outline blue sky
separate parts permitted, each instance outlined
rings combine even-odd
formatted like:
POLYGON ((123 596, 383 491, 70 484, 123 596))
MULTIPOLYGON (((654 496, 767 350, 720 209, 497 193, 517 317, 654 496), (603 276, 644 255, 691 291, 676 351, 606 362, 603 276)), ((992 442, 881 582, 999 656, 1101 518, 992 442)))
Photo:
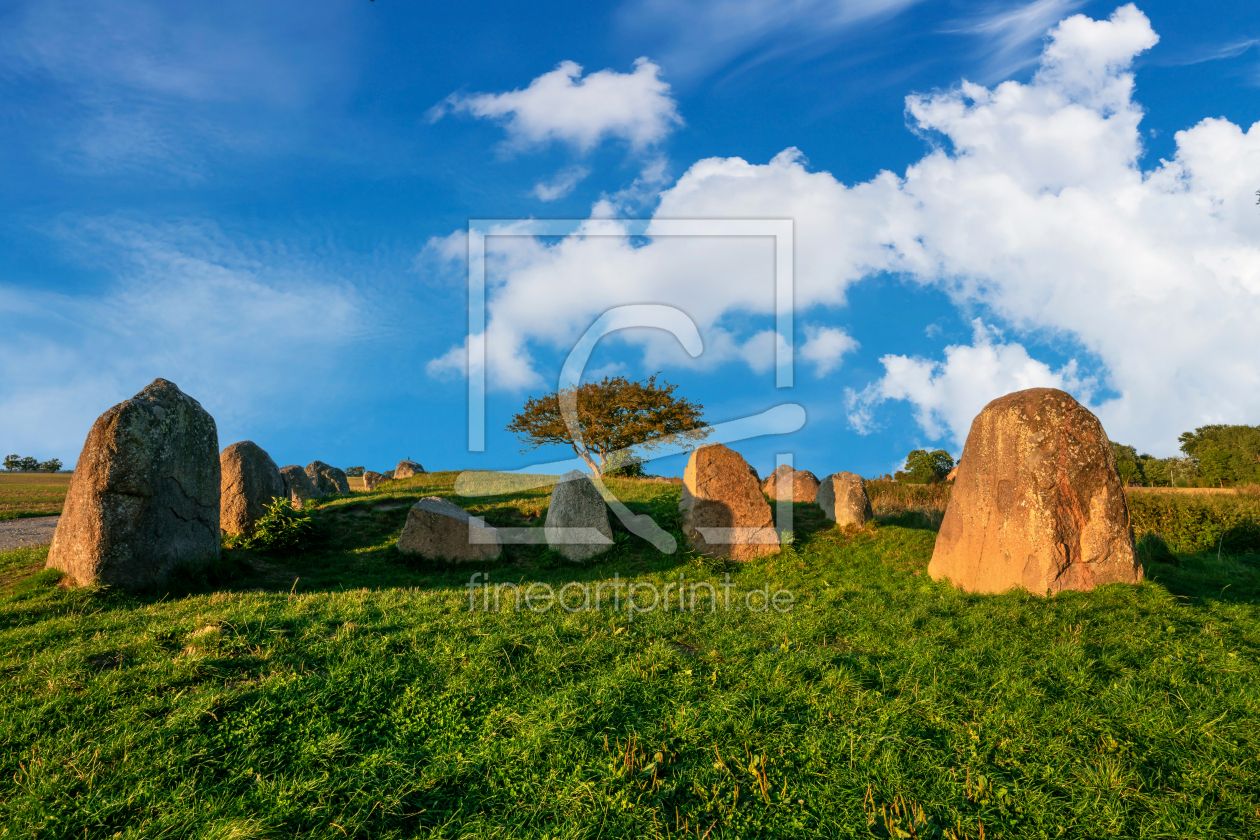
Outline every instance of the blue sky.
MULTIPOLYGON (((658 371, 720 423, 794 401, 809 414, 801 431, 734 444, 764 473, 782 451, 813 472, 887 473, 914 447, 961 449, 971 417, 990 399, 1023 386, 1062 386, 1094 408, 1112 436, 1161 456, 1175 453, 1177 433, 1209 422, 1260 423, 1260 97, 1260 10, 1250 4, 961 3, 903 0, 577 4, 249 3, 39 2, 0 8, 0 450, 73 462, 95 416, 160 376, 176 382, 216 416, 221 445, 252 438, 283 464, 322 461, 384 469, 409 456, 431 469, 514 468, 566 456, 561 450, 528 453, 502 428, 528 395, 554 388, 568 348, 609 306, 662 302, 689 313, 706 342, 694 361, 661 333, 631 332, 603 340, 590 367, 638 378, 658 371), (795 224, 795 387, 774 388, 772 247, 766 239, 491 238, 488 259, 487 451, 468 453, 464 238, 469 218, 791 218, 795 224)), ((652 468, 679 473, 678 457, 652 468)))

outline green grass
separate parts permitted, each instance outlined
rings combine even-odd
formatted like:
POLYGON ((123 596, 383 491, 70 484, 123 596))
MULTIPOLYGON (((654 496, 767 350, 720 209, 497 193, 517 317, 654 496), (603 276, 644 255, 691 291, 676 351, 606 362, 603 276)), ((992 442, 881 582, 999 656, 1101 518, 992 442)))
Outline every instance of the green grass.
POLYGON ((72 475, 65 474, 15 473, 11 474, 0 474, 0 520, 56 515, 61 513, 72 475))
MULTIPOLYGON (((920 836, 1047 838, 1260 837, 1260 568, 1249 558, 1184 555, 1151 568, 1145 583, 1040 599, 1024 594, 969 596, 926 578, 934 534, 921 512, 888 513, 873 530, 847 534, 830 527, 810 504, 795 506, 795 546, 776 557, 732 569, 683 553, 667 557, 621 531, 610 554, 584 565, 567 564, 541 547, 512 546, 494 563, 452 566, 403 558, 392 547, 410 503, 424 495, 452 493, 453 473, 382 484, 379 492, 325 500, 314 513, 324 539, 319 548, 289 560, 230 550, 221 565, 149 596, 60 588, 55 573, 38 571, 47 549, 0 553, 0 837, 372 837, 887 837, 920 812, 920 836), (576 612, 470 612, 467 580, 474 570, 511 582, 720 580, 729 572, 737 597, 763 586, 796 594, 791 612, 576 612)), ((509 497, 459 500, 493 523, 540 526, 548 497, 545 487, 509 497)), ((613 485, 635 512, 651 512, 676 534, 677 485, 624 481, 613 485)))

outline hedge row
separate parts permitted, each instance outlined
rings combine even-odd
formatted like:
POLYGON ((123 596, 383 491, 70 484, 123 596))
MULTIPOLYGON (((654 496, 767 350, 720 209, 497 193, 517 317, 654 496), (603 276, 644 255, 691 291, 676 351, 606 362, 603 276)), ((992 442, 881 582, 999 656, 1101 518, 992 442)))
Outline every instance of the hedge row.
MULTIPOLYGON (((1135 536, 1140 539, 1146 533, 1157 533, 1173 551, 1188 553, 1220 549, 1224 554, 1260 553, 1260 496, 1239 494, 1203 495, 1139 491, 1127 493, 1131 521, 1135 536)), ((950 485, 920 485, 874 480, 866 482, 867 491, 876 513, 898 513, 911 510, 943 512, 948 504, 950 485)))
POLYGON ((1219 549, 1230 554, 1260 552, 1260 499, 1250 496, 1237 495, 1205 496, 1139 492, 1128 494, 1128 505, 1134 533, 1139 537, 1148 532, 1157 533, 1174 551, 1186 553, 1219 549))

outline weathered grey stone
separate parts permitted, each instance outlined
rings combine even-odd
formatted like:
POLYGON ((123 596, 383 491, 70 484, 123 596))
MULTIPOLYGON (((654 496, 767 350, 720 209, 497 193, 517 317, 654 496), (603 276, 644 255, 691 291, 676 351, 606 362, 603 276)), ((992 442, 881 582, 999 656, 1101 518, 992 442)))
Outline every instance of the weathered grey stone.
POLYGON ((789 499, 794 502, 815 502, 820 482, 812 472, 794 470, 791 466, 781 465, 772 472, 761 485, 763 493, 775 500, 784 500, 789 499), (788 491, 790 475, 791 492, 788 491))
POLYGON ((343 470, 328 465, 321 461, 316 460, 306 466, 305 471, 318 491, 323 495, 334 494, 349 494, 349 488, 348 479, 343 470))
POLYGON ((109 409, 95 421, 81 453, 49 553, 47 567, 60 569, 79 585, 97 583, 133 589, 164 584, 175 567, 200 565, 220 556, 220 464, 216 424, 211 416, 194 400, 169 381, 157 379, 134 397, 109 409))
POLYGON ((838 472, 825 477, 820 483, 816 498, 816 502, 822 509, 826 517, 840 525, 853 525, 862 527, 873 518, 873 510, 862 477, 850 472, 838 472))
POLYGON ((255 525, 275 498, 286 498, 284 481, 276 464, 262 448, 250 441, 243 441, 227 446, 220 455, 221 477, 220 528, 224 533, 252 535, 255 525))
POLYGON ((561 477, 551 493, 545 525, 545 536, 550 547, 570 560, 584 560, 604 552, 613 545, 613 533, 609 522, 605 500, 586 473, 574 470, 561 477))
POLYGON ((288 465, 280 469, 281 478, 284 483, 283 494, 289 498, 293 507, 301 510, 307 500, 323 497, 323 495, 311 480, 302 466, 298 465, 288 465))
POLYGON ((369 470, 364 472, 363 476, 365 489, 370 492, 374 490, 379 483, 386 480, 384 474, 369 470))
POLYGON ((1126 500, 1107 435, 1097 417, 1068 394, 1057 389, 1037 388, 1011 393, 988 404, 972 423, 928 571, 934 579, 947 579, 960 588, 975 592, 997 592, 1020 587, 1038 595, 1068 590, 1087 590, 1106 583, 1142 581, 1143 570, 1135 554, 1126 500))
POLYGON ((398 550, 405 554, 416 554, 429 559, 440 559, 460 561, 492 559, 501 553, 501 539, 496 529, 472 522, 468 513, 449 501, 439 497, 426 497, 417 502, 409 511, 406 523, 397 543, 398 550))
POLYGON ((426 472, 424 468, 420 464, 405 458, 397 466, 393 472, 393 477, 397 479, 409 478, 426 472))
POLYGON ((773 527, 772 512, 763 495, 754 472, 741 455, 720 444, 708 444, 693 451, 686 467, 679 507, 683 532, 690 547, 699 553, 741 561, 780 551, 779 538, 773 527))

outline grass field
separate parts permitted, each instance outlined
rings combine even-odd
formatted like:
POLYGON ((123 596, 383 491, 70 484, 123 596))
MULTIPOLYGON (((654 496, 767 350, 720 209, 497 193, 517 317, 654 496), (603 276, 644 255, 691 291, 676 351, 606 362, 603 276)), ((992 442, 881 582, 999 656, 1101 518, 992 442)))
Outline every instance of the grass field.
POLYGON ((71 474, 21 473, 0 474, 0 520, 61 514, 71 477, 71 474))
MULTIPOLYGON (((1149 568, 1147 582, 1041 599, 1022 594, 967 596, 925 576, 935 534, 914 511, 883 515, 875 528, 853 534, 836 530, 810 505, 795 506, 796 544, 778 556, 731 568, 684 553, 664 555, 620 530, 611 553, 585 564, 568 564, 539 546, 511 546, 493 563, 452 566, 404 558, 392 548, 410 504, 423 495, 452 493, 453 473, 386 483, 377 492, 323 500, 314 511, 323 542, 290 560, 230 550, 221 566, 151 596, 59 588, 54 572, 39 571, 46 548, 0 553, 0 837, 405 838, 787 837, 1212 838, 1260 836, 1260 566, 1243 558, 1189 555, 1149 568), (629 612, 607 603, 598 611, 469 610, 472 572, 515 583, 723 581, 730 574, 733 608, 629 612), (795 595, 790 611, 751 612, 745 595, 761 588, 795 595)), ((494 524, 541 525, 548 487, 496 498, 458 499, 494 524)), ((612 482, 634 512, 651 514, 675 534, 676 484, 612 482)))

